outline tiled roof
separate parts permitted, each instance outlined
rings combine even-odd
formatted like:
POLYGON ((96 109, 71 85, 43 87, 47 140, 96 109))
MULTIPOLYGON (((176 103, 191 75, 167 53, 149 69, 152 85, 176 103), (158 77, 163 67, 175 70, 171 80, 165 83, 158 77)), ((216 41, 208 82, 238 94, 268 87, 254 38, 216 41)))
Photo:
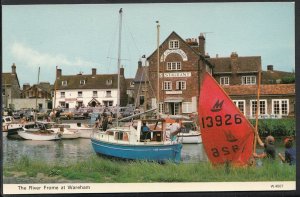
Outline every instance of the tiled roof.
POLYGON ((57 84, 56 88, 59 90, 76 89, 117 89, 118 85, 118 75, 116 74, 104 74, 102 75, 68 75, 62 76, 58 79, 56 80, 57 84), (84 85, 80 85, 80 80, 85 80, 85 84, 84 85), (62 85, 62 81, 67 81, 67 85, 66 86, 62 85), (107 84, 108 79, 109 80, 113 80, 111 84, 107 84))
POLYGON ((138 67, 134 80, 135 83, 144 82, 149 82, 149 78, 148 73, 149 67, 147 66, 140 66, 142 67, 138 67))
MULTIPOLYGON (((246 57, 238 57, 236 61, 237 63, 237 69, 238 67, 237 73, 242 72, 240 73, 247 72, 256 72, 259 70, 261 62, 261 57, 257 56, 248 56, 246 57)), ((215 74, 225 72, 232 72, 232 64, 231 57, 220 57, 218 58, 213 58, 207 59, 215 66, 214 68, 214 72, 215 74)))
MULTIPOLYGON (((260 95, 295 95, 295 84, 264 84, 262 85, 261 86, 260 95)), ((257 93, 257 85, 232 85, 230 86, 222 86, 222 87, 228 95, 232 96, 235 95, 256 95, 257 93)))
POLYGON ((19 86, 19 83, 18 78, 16 74, 8 73, 2 73, 2 78, 1 76, 2 80, 2 86, 8 85, 7 86, 13 85, 12 84, 14 80, 15 80, 19 86))
POLYGON ((274 70, 273 71, 267 70, 269 71, 263 71, 262 74, 262 82, 260 83, 265 84, 276 83, 276 80, 281 79, 287 77, 291 77, 295 76, 295 74, 291 72, 278 71, 274 70))
POLYGON ((12 76, 11 73, 2 73, 2 85, 6 84, 7 85, 11 85, 12 76))

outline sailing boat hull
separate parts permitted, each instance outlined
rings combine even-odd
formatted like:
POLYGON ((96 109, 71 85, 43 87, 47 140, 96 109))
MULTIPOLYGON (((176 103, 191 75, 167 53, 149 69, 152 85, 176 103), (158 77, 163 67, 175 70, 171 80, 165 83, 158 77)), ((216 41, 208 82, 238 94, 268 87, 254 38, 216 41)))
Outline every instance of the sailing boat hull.
POLYGON ((103 155, 115 157, 123 159, 140 160, 153 161, 162 162, 171 161, 179 164, 181 158, 181 154, 182 144, 158 145, 129 145, 109 143, 97 140, 92 138, 92 145, 96 153, 102 154, 103 155))

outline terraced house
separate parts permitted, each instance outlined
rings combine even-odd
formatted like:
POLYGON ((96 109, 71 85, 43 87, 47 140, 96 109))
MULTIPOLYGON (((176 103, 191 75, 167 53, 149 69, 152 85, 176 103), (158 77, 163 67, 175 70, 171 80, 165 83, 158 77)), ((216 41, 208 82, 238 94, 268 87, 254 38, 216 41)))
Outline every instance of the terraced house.
MULTIPOLYGON (((81 73, 74 75, 62 75, 62 70, 57 68, 56 79, 54 87, 56 93, 53 98, 54 108, 58 107, 73 108, 83 106, 93 106, 91 107, 100 106, 117 106, 118 78, 117 74, 96 74, 96 68, 92 68, 92 74, 85 75, 81 73)), ((120 105, 123 106, 127 104, 126 85, 124 74, 124 68, 120 68, 120 105)))
MULTIPOLYGON (((204 71, 212 72, 212 66, 209 61, 206 60, 205 53, 205 39, 202 33, 198 38, 183 40, 176 32, 172 32, 162 43, 159 47, 159 51, 155 50, 147 59, 149 66, 149 74, 150 86, 154 88, 154 92, 159 92, 159 96, 158 100, 160 112, 167 113, 174 115, 181 114, 188 114, 197 112, 197 106, 201 80, 201 76, 204 71), (158 68, 158 59, 159 57, 159 70, 158 68), (159 71, 159 75, 158 77, 157 71, 158 69, 159 71), (157 82, 159 77, 159 84, 157 82)), ((157 99, 152 97, 152 106, 154 106, 157 99)))

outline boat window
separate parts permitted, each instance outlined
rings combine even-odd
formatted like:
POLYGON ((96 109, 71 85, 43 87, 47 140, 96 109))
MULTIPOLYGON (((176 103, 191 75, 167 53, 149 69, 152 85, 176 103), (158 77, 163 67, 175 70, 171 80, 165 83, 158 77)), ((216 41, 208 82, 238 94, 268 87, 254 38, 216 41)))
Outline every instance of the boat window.
POLYGON ((120 132, 115 132, 115 139, 118 140, 123 140, 123 132, 118 131, 120 132))
POLYGON ((107 131, 108 136, 109 135, 113 135, 114 133, 111 131, 107 131))
POLYGON ((5 118, 6 121, 7 122, 11 121, 9 117, 5 118))

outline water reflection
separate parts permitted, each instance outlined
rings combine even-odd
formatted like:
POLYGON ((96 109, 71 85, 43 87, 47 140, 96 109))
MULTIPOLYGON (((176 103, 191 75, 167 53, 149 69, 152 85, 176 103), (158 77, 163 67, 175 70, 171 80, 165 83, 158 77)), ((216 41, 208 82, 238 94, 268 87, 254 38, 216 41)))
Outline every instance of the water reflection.
MULTIPOLYGON (((3 165, 9 165, 9 163, 13 163, 23 156, 25 155, 32 159, 42 160, 51 163, 59 163, 66 164, 72 162, 76 162, 83 161, 95 154, 89 139, 76 139, 70 140, 48 141, 19 140, 3 138, 3 165)), ((207 161, 207 157, 202 144, 184 144, 182 151, 182 159, 183 163, 196 163, 202 161, 207 161)))

